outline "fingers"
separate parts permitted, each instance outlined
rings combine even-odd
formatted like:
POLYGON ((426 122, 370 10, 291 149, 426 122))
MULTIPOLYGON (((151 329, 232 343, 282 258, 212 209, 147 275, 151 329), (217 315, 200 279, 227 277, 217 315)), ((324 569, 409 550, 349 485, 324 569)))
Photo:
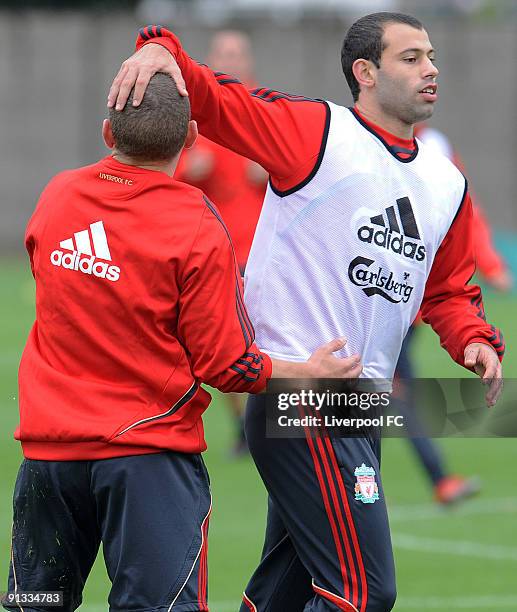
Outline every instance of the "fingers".
POLYGON ((488 408, 495 405, 500 397, 503 389, 503 380, 502 367, 498 360, 495 368, 493 376, 487 377, 485 372, 484 384, 488 384, 488 389, 485 397, 488 408))
POLYGON ((473 346, 469 346, 465 349, 464 356, 464 361, 465 367, 470 368, 474 368, 477 362, 480 349, 480 347, 475 345, 471 345, 473 346))
POLYGON ((492 379, 489 385, 489 387, 485 397, 488 408, 495 406, 501 395, 503 388, 503 381, 502 376, 492 379))
POLYGON ((483 359, 484 363, 483 362, 484 368, 484 372, 482 376, 483 382, 486 384, 492 379, 496 377, 497 371, 500 365, 499 360, 496 356, 490 355, 483 359))
POLYGON ((362 364, 360 363, 359 358, 353 357, 355 358, 349 358, 355 360, 349 365, 343 364, 343 368, 342 377, 345 378, 349 378, 354 379, 359 377, 362 372, 363 368, 362 364))
POLYGON ((121 84, 127 72, 128 68, 126 62, 124 62, 118 72, 110 88, 108 96, 108 100, 107 104, 109 108, 113 107, 115 104, 121 84))
POLYGON ((344 367, 351 368, 356 366, 361 363, 360 362, 360 356, 356 354, 353 355, 348 357, 338 359, 344 367))
MULTIPOLYGON (((115 104, 115 109, 119 111, 123 110, 130 94, 139 76, 139 67, 132 65, 129 66, 121 83, 119 89, 115 104)), ((150 77, 146 79, 148 83, 150 77)))
POLYGON ((174 65, 168 72, 175 82, 179 93, 184 97, 188 97, 188 93, 185 82, 182 75, 181 71, 176 63, 174 65))
POLYGON ((327 354, 331 354, 340 350, 345 346, 347 342, 346 338, 342 337, 341 338, 337 338, 319 347, 315 352, 321 352, 327 354))
POLYGON ((483 379, 484 374, 485 370, 484 366, 483 366, 478 363, 473 368, 476 375, 483 379))
POLYGON ((465 366, 472 368, 481 379, 484 385, 489 386, 485 396, 486 404, 490 407, 496 404, 502 392, 503 385, 502 372, 502 367, 495 351, 491 346, 483 344, 474 344, 467 347, 465 351, 465 366))
POLYGON ((348 340, 342 337, 333 340, 323 345, 316 349, 307 362, 311 373, 310 378, 356 378, 362 373, 362 368, 359 355, 353 355, 348 357, 338 358, 332 354, 340 350, 345 346, 348 340))
MULTIPOLYGON (((154 74, 159 71, 160 66, 144 65, 140 65, 135 63, 131 63, 122 67, 113 83, 108 96, 108 107, 115 106, 116 110, 122 110, 125 106, 131 91, 134 87, 133 101, 132 104, 136 107, 140 105, 150 80, 154 74)), ((187 97, 188 94, 184 80, 178 66, 174 62, 173 66, 163 71, 168 73, 174 79, 180 95, 187 97)))
MULTIPOLYGON (((139 69, 134 85, 133 106, 135 107, 139 106, 142 101, 148 84, 151 78, 155 73, 153 70, 147 67, 143 67, 139 69)), ((129 89, 128 96, 131 90, 133 85, 131 85, 129 89)), ((121 110, 118 107, 118 101, 117 104, 117 110, 121 110)))
MULTIPOLYGON (((123 109, 126 103, 130 93, 135 83, 139 77, 139 70, 137 65, 125 61, 111 86, 108 97, 108 107, 114 107, 119 111, 123 109)), ((150 78, 149 76, 146 82, 146 86, 150 78)))
POLYGON ((115 107, 118 111, 123 109, 134 86, 133 106, 139 106, 143 99, 148 83, 152 76, 158 72, 163 72, 170 75, 175 82, 181 96, 188 96, 186 86, 180 69, 176 61, 170 53, 159 44, 148 44, 123 63, 110 89, 108 96, 108 108, 115 107))
POLYGON ((490 380, 497 376, 498 371, 501 371, 499 359, 495 351, 491 346, 483 344, 479 344, 475 346, 469 347, 468 346, 465 352, 465 365, 469 364, 482 379, 484 384, 488 384, 490 380), (474 355, 475 353, 475 361, 473 361, 474 355))
POLYGON ((353 355, 353 356, 342 358, 338 358, 331 356, 327 358, 329 366, 334 370, 333 378, 342 378, 353 379, 359 377, 363 369, 359 355, 353 355))

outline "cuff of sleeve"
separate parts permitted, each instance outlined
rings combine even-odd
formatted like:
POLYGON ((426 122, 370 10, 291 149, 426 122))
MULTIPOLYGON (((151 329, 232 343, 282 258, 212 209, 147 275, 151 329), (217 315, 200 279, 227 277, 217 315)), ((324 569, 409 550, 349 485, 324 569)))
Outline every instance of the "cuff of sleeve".
POLYGON ((482 343, 487 344, 491 347, 491 344, 486 337, 474 337, 474 338, 470 338, 465 344, 465 348, 469 345, 475 343, 482 343))
POLYGON ((266 387, 268 382, 272 375, 272 362, 270 357, 266 354, 261 352, 261 355, 263 359, 263 370, 260 377, 252 387, 248 391, 249 393, 256 394, 262 392, 266 387))
POLYGON ((136 43, 136 51, 148 44, 159 44, 166 48, 175 58, 177 56, 180 45, 178 40, 174 34, 165 29, 160 29, 160 35, 155 35, 154 31, 155 27, 149 26, 145 31, 146 37, 142 37, 142 30, 140 30, 136 43))
POLYGON ((178 48, 174 41, 168 38, 165 38, 155 38, 145 42, 139 46, 137 46, 137 50, 140 48, 149 44, 158 44, 162 46, 172 54, 175 59, 177 55, 178 48))

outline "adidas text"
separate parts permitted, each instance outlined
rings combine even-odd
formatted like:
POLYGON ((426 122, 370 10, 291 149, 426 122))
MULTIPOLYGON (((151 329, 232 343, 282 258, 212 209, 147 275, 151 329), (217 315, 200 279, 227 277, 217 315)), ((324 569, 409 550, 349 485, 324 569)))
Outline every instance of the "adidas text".
POLYGON ((110 281, 115 282, 119 280, 120 276, 120 268, 102 261, 97 260, 95 256, 83 256, 77 252, 70 252, 64 253, 60 250, 54 250, 50 256, 51 263, 55 266, 80 272, 100 278, 104 278, 110 281))
POLYGON ((404 255, 407 259, 413 259, 417 261, 423 261, 426 256, 426 250, 424 245, 419 245, 415 242, 404 238, 399 232, 393 233, 389 228, 377 229, 371 226, 365 225, 358 229, 358 238, 363 242, 383 247, 396 253, 404 255))

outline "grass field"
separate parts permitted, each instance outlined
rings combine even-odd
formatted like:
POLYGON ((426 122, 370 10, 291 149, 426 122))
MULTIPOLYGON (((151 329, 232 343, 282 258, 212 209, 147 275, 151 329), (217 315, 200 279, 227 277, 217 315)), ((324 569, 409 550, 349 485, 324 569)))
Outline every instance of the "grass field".
MULTIPOLYGON (((517 610, 517 445, 515 439, 450 439, 440 441, 452 471, 480 476, 483 484, 482 495, 452 512, 441 511, 433 505, 430 490, 412 456, 409 445, 403 440, 386 440, 383 449, 383 478, 388 500, 396 558, 399 597, 395 610, 406 611, 434 610, 491 611, 509 612, 517 610)), ((210 601, 213 612, 237 610, 241 592, 258 559, 262 542, 266 499, 263 487, 250 459, 234 461, 227 459, 232 432, 231 425, 221 399, 218 395, 207 413, 206 425, 209 448, 205 458, 211 474, 214 503, 210 531, 210 601)), ((20 353, 33 317, 33 287, 25 261, 0 260, 0 424, 1 428, 0 463, 2 474, 0 485, 0 590, 5 588, 9 554, 12 487, 20 460, 19 447, 11 438, 17 420, 16 373, 20 353)), ((485 303, 490 320, 503 328, 508 346, 505 368, 506 377, 517 378, 517 325, 517 296, 498 296, 487 292, 485 303)), ((432 331, 426 328, 418 335, 414 356, 421 376, 450 376, 463 375, 440 347, 432 331)), ((102 561, 98 559, 87 585, 81 612, 107 611, 106 598, 109 588, 102 561)))

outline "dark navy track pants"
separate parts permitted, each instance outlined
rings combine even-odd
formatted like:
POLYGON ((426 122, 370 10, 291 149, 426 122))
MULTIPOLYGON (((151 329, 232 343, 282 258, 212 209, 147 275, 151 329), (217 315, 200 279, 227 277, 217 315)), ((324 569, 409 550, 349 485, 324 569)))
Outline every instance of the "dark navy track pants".
POLYGON ((379 472, 380 456, 380 440, 364 438, 333 438, 323 435, 309 435, 304 439, 266 438, 266 395, 250 396, 246 414, 246 435, 251 453, 269 494, 268 520, 262 558, 245 591, 241 612, 326 612, 338 610, 349 612, 387 612, 393 608, 395 599, 395 573, 386 506, 379 472))
POLYGON ((12 555, 8 591, 63 591, 64 606, 59 608, 12 606, 7 609, 28 612, 48 610, 72 611, 79 607, 85 582, 102 541, 105 562, 112 585, 109 597, 109 610, 115 612, 195 612, 207 610, 207 533, 211 502, 208 477, 201 455, 165 452, 161 453, 90 461, 47 461, 23 460, 15 487, 12 555))

